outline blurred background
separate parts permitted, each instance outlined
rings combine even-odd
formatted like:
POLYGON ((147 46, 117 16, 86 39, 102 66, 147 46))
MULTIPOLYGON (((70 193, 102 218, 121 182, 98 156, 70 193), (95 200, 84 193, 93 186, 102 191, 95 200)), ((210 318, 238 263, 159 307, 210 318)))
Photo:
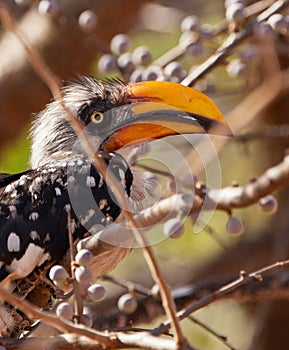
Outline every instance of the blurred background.
MULTIPOLYGON (((42 1, 24 0, 1 0, 10 8, 22 32, 37 49, 54 73, 63 81, 81 74, 91 74, 100 78, 118 76, 126 82, 155 79, 176 81, 180 82, 210 57, 231 33, 243 31, 264 10, 275 1, 230 1, 214 0, 205 2, 200 0, 135 1, 125 0, 73 0, 42 1)), ((169 284, 174 288, 193 283, 226 277, 238 277, 240 270, 250 271, 288 257, 288 189, 276 194, 278 205, 273 201, 271 215, 266 215, 262 206, 256 204, 246 209, 234 210, 234 216, 241 218, 245 228, 244 235, 235 235, 226 228, 228 213, 219 212, 213 213, 207 226, 200 232, 194 232, 194 218, 187 219, 185 234, 179 239, 165 239, 153 247, 169 284)), ((19 172, 29 167, 29 140, 28 135, 33 115, 42 110, 52 97, 47 87, 35 73, 21 45, 13 35, 0 26, 0 172, 19 172)), ((288 12, 285 8, 278 18, 269 19, 263 27, 259 28, 228 53, 224 60, 195 82, 194 86, 209 95, 226 115, 272 74, 289 66, 289 27, 288 12)), ((218 169, 222 186, 227 186, 234 182, 243 185, 282 159, 288 142, 288 91, 285 90, 263 109, 256 119, 227 143, 220 153, 218 158, 205 165, 206 173, 197 174, 202 181, 213 179, 218 169)), ((212 304, 193 315, 227 339, 234 349, 286 349, 289 342, 288 300, 282 293, 277 300, 255 300, 240 302, 237 298, 212 304)), ((153 283, 140 250, 136 250, 118 266, 112 275, 151 287, 153 283)), ((216 350, 224 349, 228 346, 194 323, 186 319, 182 324, 186 334, 196 348, 216 350)), ((104 314, 123 290, 107 282, 108 295, 103 305, 95 305, 96 312, 104 314)), ((172 139, 171 144, 187 153, 187 143, 172 139)), ((160 316, 148 325, 152 328, 161 322, 160 316)), ((156 228, 154 234, 162 235, 162 228, 156 228)), ((162 178, 161 183, 165 190, 167 185, 162 178)), ((161 153, 157 144, 154 149, 161 153)))

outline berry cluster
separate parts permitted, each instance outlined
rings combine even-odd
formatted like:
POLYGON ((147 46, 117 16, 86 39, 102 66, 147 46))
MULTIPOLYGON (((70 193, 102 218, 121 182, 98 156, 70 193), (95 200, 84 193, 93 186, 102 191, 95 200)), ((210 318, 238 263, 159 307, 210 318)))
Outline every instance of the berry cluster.
MULTIPOLYGON (((262 56, 262 52, 260 52, 260 43, 270 40, 275 43, 275 48, 278 53, 278 43, 287 38, 289 33, 289 16, 281 13, 275 13, 269 17, 267 21, 261 23, 257 23, 254 28, 251 40, 247 44, 236 51, 238 57, 231 60, 226 66, 227 73, 232 78, 248 78, 250 74, 249 66, 255 63, 258 63, 262 56)), ((238 30, 249 22, 250 18, 246 5, 248 5, 246 0, 225 0, 226 19, 229 25, 233 23, 233 28, 238 30)))
MULTIPOLYGON (((99 302, 104 299, 106 292, 105 288, 101 285, 93 282, 93 274, 89 267, 93 261, 93 254, 88 249, 81 249, 76 255, 74 261, 74 277, 80 288, 81 296, 86 303, 99 302)), ((49 277, 57 287, 64 291, 71 291, 73 287, 73 279, 64 267, 60 265, 54 265, 49 272, 49 277)), ((136 311, 138 304, 137 299, 134 292, 129 292, 122 295, 119 299, 117 304, 120 311, 127 314, 130 314, 136 311)), ((72 303, 66 301, 62 301, 57 305, 56 310, 57 316, 62 317, 68 320, 74 320, 76 316, 72 303)), ((89 327, 92 327, 93 322, 88 309, 84 307, 84 312, 82 315, 78 315, 78 321, 89 327)))
MULTIPOLYGON (((178 45, 162 57, 153 61, 153 55, 149 47, 144 45, 132 49, 131 38, 126 34, 117 34, 111 40, 109 50, 101 55, 98 60, 98 72, 103 75, 118 74, 126 82, 135 82, 153 80, 180 82, 195 69, 196 64, 208 57, 217 47, 218 38, 222 38, 223 33, 229 34, 233 31, 239 31, 247 25, 252 25, 258 13, 250 10, 250 3, 246 0, 224 0, 226 26, 219 24, 215 26, 201 22, 199 17, 193 14, 184 18, 180 24, 180 33, 178 45)), ((262 56, 258 42, 267 40, 270 36, 276 45, 284 39, 286 43, 289 32, 289 16, 281 13, 275 13, 262 23, 255 23, 253 33, 245 45, 230 53, 225 64, 227 74, 232 78, 241 78, 247 82, 251 75, 250 66, 254 67, 260 60, 262 56)), ((38 4, 39 14, 52 16, 56 18, 66 18, 60 23, 65 23, 72 20, 84 33, 94 35, 94 31, 98 24, 98 15, 90 9, 85 10, 74 19, 70 14, 66 14, 58 0, 40 0, 38 4)), ((212 80, 206 83, 200 80, 197 87, 202 90, 206 90, 214 88, 212 80)), ((17 5, 27 7, 33 4, 33 0, 14 0, 17 5)), ((207 76, 207 80, 211 79, 207 76)))
MULTIPOLYGON (((74 276, 75 280, 79 283, 80 288, 83 299, 88 302, 98 302, 102 300, 105 296, 106 291, 102 285, 94 283, 92 283, 93 278, 93 274, 89 267, 93 261, 93 254, 88 249, 82 249, 76 254, 74 263, 75 265, 74 276)), ((55 265, 50 269, 49 276, 55 285, 61 289, 66 290, 70 287, 71 290, 72 286, 72 279, 64 267, 60 265, 55 265)), ((58 304, 56 310, 56 314, 61 317, 71 320, 74 318, 74 311, 73 307, 70 303, 66 302, 62 302, 58 304)), ((88 326, 92 326, 92 320, 88 314, 82 314, 81 319, 82 323, 88 326)))
MULTIPOLYGON (((111 39, 110 46, 110 53, 106 53, 101 56, 98 62, 98 69, 101 74, 105 74, 120 73, 122 77, 125 81, 134 82, 152 80, 180 82, 186 77, 187 71, 177 59, 170 60, 165 64, 161 64, 157 61, 153 62, 152 57, 153 56, 150 50, 147 46, 139 46, 130 51, 132 45, 129 36, 125 34, 118 34, 111 39)), ((197 16, 192 15, 185 18, 180 25, 182 33, 179 40, 179 48, 181 52, 180 56, 201 57, 205 51, 203 44, 204 40, 211 40, 214 34, 212 27, 208 25, 201 26, 197 16)))
POLYGON ((120 72, 122 76, 129 80, 133 82, 144 80, 152 80, 152 72, 154 71, 156 75, 153 76, 157 79, 157 74, 155 70, 156 66, 152 71, 148 66, 152 61, 152 55, 148 47, 144 46, 140 46, 136 48, 131 52, 127 51, 131 48, 131 41, 128 35, 124 34, 118 34, 111 39, 110 46, 111 53, 107 53, 101 56, 98 62, 98 68, 101 74, 109 74, 117 72, 120 72))

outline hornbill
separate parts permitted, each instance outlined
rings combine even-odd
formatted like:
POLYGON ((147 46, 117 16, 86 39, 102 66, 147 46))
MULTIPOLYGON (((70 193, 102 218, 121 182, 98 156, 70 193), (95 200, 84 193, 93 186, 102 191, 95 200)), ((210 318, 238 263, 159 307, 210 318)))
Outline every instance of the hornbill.
MULTIPOLYGON (((118 220, 122 220, 122 211, 114 195, 83 149, 81 141, 69 122, 65 111, 59 101, 53 101, 35 117, 31 131, 31 148, 30 169, 20 174, 0 174, 0 287, 7 288, 11 291, 43 307, 47 304, 51 292, 44 293, 43 289, 29 288, 31 281, 35 282, 35 272, 41 275, 41 271, 47 272, 47 267, 60 260, 69 249, 67 205, 71 204, 71 228, 75 242, 90 234, 89 228, 97 224, 105 225, 118 220), (93 202, 86 200, 87 188, 93 196, 93 202), (77 200, 71 203, 71 195, 79 200, 80 206, 77 200)), ((126 85, 118 79, 101 81, 94 78, 81 76, 63 88, 63 102, 73 115, 82 123, 86 137, 123 187, 127 197, 133 202, 142 195, 143 179, 128 162, 136 146, 143 142, 172 135, 188 133, 215 133, 223 135, 230 135, 229 128, 217 107, 208 97, 194 89, 170 82, 157 82, 149 81, 126 85)), ((2 300, 0 307, 0 327, 2 335, 16 336, 22 329, 21 322, 27 318, 2 300)), ((108 261, 102 261, 100 268, 96 275, 114 267, 126 253, 125 249, 115 247, 115 252, 110 254, 108 261)))

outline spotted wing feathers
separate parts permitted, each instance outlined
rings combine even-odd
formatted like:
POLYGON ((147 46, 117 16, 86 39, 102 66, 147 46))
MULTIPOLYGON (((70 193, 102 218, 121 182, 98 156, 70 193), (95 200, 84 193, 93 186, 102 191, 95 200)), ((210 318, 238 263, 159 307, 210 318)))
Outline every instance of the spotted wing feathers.
MULTIPOLYGON (((95 223, 105 225, 118 217, 121 211, 114 197, 113 192, 108 189, 102 177, 87 159, 77 157, 68 161, 63 161, 53 164, 49 164, 39 169, 11 176, 6 174, 0 177, 0 184, 4 185, 0 198, 0 282, 12 274, 16 278, 23 278, 32 272, 37 266, 41 266, 48 261, 56 261, 62 257, 68 249, 67 216, 67 205, 71 206, 71 227, 75 239, 83 237, 95 223)), ((132 175, 123 158, 118 155, 104 153, 101 155, 129 194, 132 181, 132 175)))

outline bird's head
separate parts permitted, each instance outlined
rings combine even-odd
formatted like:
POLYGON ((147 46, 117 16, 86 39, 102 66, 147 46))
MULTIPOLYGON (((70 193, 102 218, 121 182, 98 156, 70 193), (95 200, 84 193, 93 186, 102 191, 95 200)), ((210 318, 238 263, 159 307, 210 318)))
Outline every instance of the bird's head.
MULTIPOLYGON (((93 144, 96 150, 114 151, 152 139, 156 139, 178 134, 211 133, 230 136, 231 132, 221 113, 213 102, 204 94, 196 90, 176 83, 149 81, 126 85, 118 80, 101 81, 91 77, 82 77, 63 89, 63 99, 65 104, 82 123, 90 140, 93 144)), ((59 102, 55 101, 47 105, 45 109, 35 118, 31 133, 32 144, 31 161, 31 166, 35 168, 57 159, 68 158, 74 148, 82 153, 77 136, 67 120, 66 114, 59 102)))

